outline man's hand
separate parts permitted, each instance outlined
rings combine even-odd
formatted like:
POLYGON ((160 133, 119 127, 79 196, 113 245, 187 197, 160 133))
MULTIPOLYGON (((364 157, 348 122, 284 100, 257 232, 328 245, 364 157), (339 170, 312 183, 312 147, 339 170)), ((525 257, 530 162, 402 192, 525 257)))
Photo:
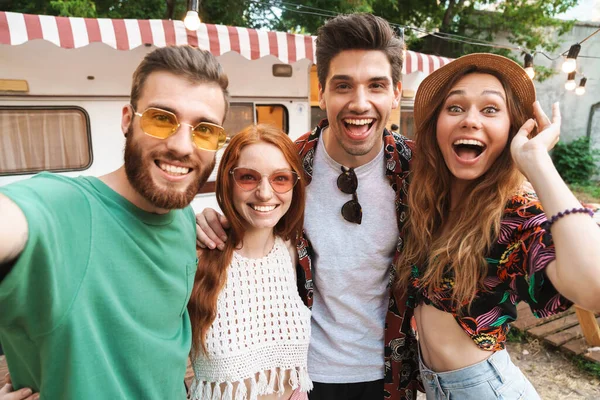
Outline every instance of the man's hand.
POLYGON ((14 202, 4 195, 0 194, 0 221, 3 221, 0 224, 0 264, 6 264, 16 259, 21 253, 25 247, 28 237, 28 226, 26 218, 22 211, 14 202))
POLYGON ((6 374, 6 379, 7 383, 0 389, 0 400, 39 400, 39 394, 33 394, 31 389, 27 388, 23 388, 17 391, 13 391, 13 389, 10 378, 10 374, 6 374))
POLYGON ((206 248, 213 249, 217 248, 220 250, 224 250, 224 242, 228 239, 224 229, 228 229, 230 226, 226 218, 213 209, 209 208, 205 208, 201 213, 196 214, 197 244, 200 248, 206 248))

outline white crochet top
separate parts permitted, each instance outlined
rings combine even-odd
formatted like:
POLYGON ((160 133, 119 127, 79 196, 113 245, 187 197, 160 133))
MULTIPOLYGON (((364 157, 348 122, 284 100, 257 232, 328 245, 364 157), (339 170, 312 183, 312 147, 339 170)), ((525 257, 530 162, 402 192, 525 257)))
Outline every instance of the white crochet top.
POLYGON ((208 357, 202 352, 192 361, 195 377, 189 396, 194 400, 242 400, 246 399, 255 400, 257 396, 277 392, 282 395, 285 389, 284 382, 286 378, 292 388, 305 392, 310 390, 313 386, 307 372, 307 354, 309 345, 311 313, 300 298, 296 284, 296 273, 288 250, 283 240, 277 236, 273 248, 265 257, 258 259, 247 259, 234 251, 228 271, 226 284, 218 296, 216 317, 207 334, 206 343, 208 357), (239 383, 234 394, 233 389, 235 383, 239 383))

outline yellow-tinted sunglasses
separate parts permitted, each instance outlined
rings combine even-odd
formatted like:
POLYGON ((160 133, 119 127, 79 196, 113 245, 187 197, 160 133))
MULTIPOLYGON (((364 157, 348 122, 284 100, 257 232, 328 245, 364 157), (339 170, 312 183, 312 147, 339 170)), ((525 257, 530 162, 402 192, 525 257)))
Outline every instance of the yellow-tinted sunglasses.
POLYGON ((166 139, 175 133, 181 125, 188 125, 192 130, 192 141, 196 147, 203 150, 214 151, 218 150, 224 146, 228 139, 223 127, 218 125, 206 122, 202 122, 194 126, 184 123, 179 122, 176 115, 168 111, 153 107, 149 107, 142 113, 136 112, 132 105, 132 109, 135 115, 140 117, 140 125, 143 132, 150 136, 161 139, 166 139))

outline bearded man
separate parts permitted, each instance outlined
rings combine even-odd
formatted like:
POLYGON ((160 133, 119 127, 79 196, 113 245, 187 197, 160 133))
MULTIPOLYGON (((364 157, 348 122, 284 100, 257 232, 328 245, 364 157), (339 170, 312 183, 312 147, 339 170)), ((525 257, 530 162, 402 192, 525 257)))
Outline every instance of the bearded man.
POLYGON ((164 399, 185 398, 184 376, 191 340, 190 323, 186 307, 192 288, 197 265, 195 246, 195 219, 190 203, 214 168, 216 150, 224 144, 226 136, 222 126, 228 107, 227 78, 218 62, 210 53, 189 47, 165 47, 149 53, 134 72, 130 103, 123 107, 121 128, 126 137, 125 162, 121 168, 105 176, 72 178, 45 173, 0 189, 0 334, 14 388, 28 387, 48 399, 164 399))

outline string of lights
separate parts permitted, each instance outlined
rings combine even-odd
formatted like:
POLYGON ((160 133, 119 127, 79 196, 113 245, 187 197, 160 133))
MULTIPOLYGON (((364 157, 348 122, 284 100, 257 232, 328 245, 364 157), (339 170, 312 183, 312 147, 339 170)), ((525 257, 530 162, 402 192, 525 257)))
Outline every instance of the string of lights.
MULTIPOLYGON (((417 27, 389 22, 392 27, 403 29, 409 29, 446 40, 460 42, 468 44, 475 45, 519 51, 525 51, 527 50, 520 46, 502 45, 480 39, 472 38, 456 34, 442 32, 430 31, 417 27)), ((250 2, 255 3, 270 5, 286 11, 303 14, 325 17, 334 17, 341 14, 336 12, 283 1, 257 0, 249 0, 250 2), (299 9, 302 8, 311 9, 311 11, 304 11, 299 9), (295 7, 296 8, 289 8, 288 5, 295 7)))
POLYGON ((594 32, 587 37, 578 43, 580 44, 584 42, 593 36, 600 32, 600 28, 594 32))
MULTIPOLYGON (((565 87, 568 90, 575 90, 576 94, 581 95, 585 92, 585 86, 587 79, 584 75, 581 79, 578 87, 575 82, 575 77, 577 66, 576 60, 579 54, 581 48, 581 44, 599 32, 600 28, 579 42, 573 45, 567 50, 553 57, 542 51, 530 51, 522 46, 502 45, 496 43, 449 33, 428 31, 421 28, 393 23, 389 25, 400 29, 402 36, 405 29, 409 29, 445 40, 486 47, 519 51, 525 53, 524 68, 529 77, 533 79, 535 75, 534 63, 533 62, 535 55, 540 54, 552 61, 568 56, 562 66, 563 71, 569 74, 565 87)), ((286 11, 324 17, 333 17, 338 15, 339 13, 314 7, 306 6, 299 4, 282 1, 275 2, 271 0, 250 0, 251 2, 270 5, 286 11)), ((600 59, 600 57, 580 55, 581 58, 600 59)))
MULTIPOLYGON (((513 45, 503 45, 488 41, 445 32, 429 31, 425 29, 390 22, 391 26, 399 30, 400 35, 404 36, 404 30, 408 29, 444 40, 479 46, 517 51, 525 53, 524 68, 531 80, 536 75, 533 62, 535 55, 540 54, 552 61, 567 56, 562 66, 562 70, 569 75, 564 89, 573 90, 580 95, 584 93, 587 80, 585 76, 581 78, 579 87, 575 82, 577 66, 576 58, 600 59, 600 57, 595 56, 579 55, 581 44, 600 32, 600 28, 555 57, 551 56, 542 51, 531 51, 521 46, 513 45)), ((336 16, 340 13, 315 7, 279 0, 249 0, 249 2, 266 5, 282 10, 300 14, 331 18, 336 16)), ((193 30, 198 29, 200 22, 198 16, 199 0, 188 0, 188 12, 184 21, 186 28, 193 30)))
MULTIPOLYGON (((581 78, 579 86, 576 85, 575 79, 577 67, 577 58, 581 49, 581 44, 596 34, 600 32, 600 29, 599 29, 589 35, 581 41, 573 45, 569 48, 565 62, 562 65, 562 71, 568 74, 567 80, 565 84, 565 89, 569 91, 575 90, 575 93, 582 96, 585 92, 585 86, 587 82, 587 78, 584 76, 581 78)), ((565 53, 561 54, 564 55, 565 53)))
POLYGON ((320 11, 318 12, 329 13, 331 17, 332 16, 334 17, 338 15, 339 13, 314 7, 299 4, 283 1, 274 2, 272 1, 265 0, 263 1, 251 1, 253 2, 269 4, 275 6, 283 5, 287 5, 302 8, 309 10, 320 11))

